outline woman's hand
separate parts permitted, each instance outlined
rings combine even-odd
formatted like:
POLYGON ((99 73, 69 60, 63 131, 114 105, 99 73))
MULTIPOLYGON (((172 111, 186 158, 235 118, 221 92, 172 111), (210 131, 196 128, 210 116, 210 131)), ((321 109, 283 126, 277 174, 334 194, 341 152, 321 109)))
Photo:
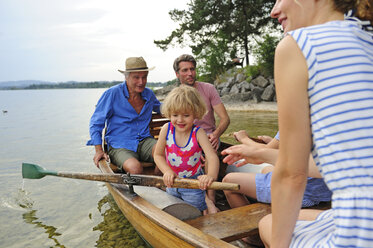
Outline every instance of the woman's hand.
POLYGON ((222 161, 230 165, 235 163, 235 167, 239 167, 248 163, 256 164, 260 164, 264 161, 256 156, 256 152, 258 151, 258 148, 254 146, 250 146, 243 144, 238 145, 232 146, 222 151, 222 155, 228 155, 222 161))

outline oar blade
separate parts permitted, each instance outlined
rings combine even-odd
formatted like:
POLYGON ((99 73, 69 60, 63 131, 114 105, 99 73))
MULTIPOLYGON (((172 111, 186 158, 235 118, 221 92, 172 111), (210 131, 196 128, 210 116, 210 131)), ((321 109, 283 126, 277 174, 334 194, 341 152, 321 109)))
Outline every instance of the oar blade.
POLYGON ((45 169, 37 165, 28 163, 22 163, 22 176, 23 178, 32 179, 38 179, 42 178, 47 175, 45 169))

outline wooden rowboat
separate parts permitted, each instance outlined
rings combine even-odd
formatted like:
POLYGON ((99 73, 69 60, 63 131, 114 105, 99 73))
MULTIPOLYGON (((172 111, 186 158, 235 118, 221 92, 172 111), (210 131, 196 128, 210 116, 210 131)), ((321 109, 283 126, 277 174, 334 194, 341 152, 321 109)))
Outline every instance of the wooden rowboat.
MULTIPOLYGON (((229 242, 248 236, 253 237, 259 241, 258 230, 258 223, 261 218, 270 212, 270 206, 266 204, 257 203, 238 208, 222 211, 217 213, 204 216, 200 216, 187 220, 182 220, 169 213, 168 208, 181 208, 182 212, 186 207, 178 203, 173 206, 174 202, 162 209, 156 206, 156 203, 150 201, 138 194, 135 186, 135 193, 131 193, 127 185, 106 183, 110 192, 124 215, 137 231, 149 244, 155 248, 174 247, 236 247, 229 242)), ((100 169, 106 173, 113 173, 109 164, 104 160, 100 160, 100 169)), ((145 191, 153 191, 149 186, 145 191)))
MULTIPOLYGON (((260 239, 258 233, 258 223, 261 218, 270 212, 270 205, 257 203, 204 216, 201 216, 200 212, 187 204, 159 189, 151 187, 134 186, 134 192, 131 191, 129 186, 122 184, 118 184, 106 183, 107 187, 124 215, 141 236, 154 248, 175 247, 202 247, 206 248, 219 247, 234 247, 234 241, 249 236, 260 243, 260 239)), ((159 126, 163 125, 164 121, 160 121, 159 116, 154 116, 150 126, 152 134, 156 136, 159 126)), ((108 163, 102 159, 99 164, 100 170, 105 173, 113 173, 114 165, 108 163)))

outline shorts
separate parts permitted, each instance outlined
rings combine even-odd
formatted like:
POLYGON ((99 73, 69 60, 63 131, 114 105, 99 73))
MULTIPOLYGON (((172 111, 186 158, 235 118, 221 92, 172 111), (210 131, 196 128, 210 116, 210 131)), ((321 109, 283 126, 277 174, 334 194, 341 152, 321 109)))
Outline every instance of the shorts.
POLYGON ((123 148, 115 148, 109 147, 108 155, 109 155, 111 162, 121 169, 125 161, 130 158, 135 158, 140 161, 154 163, 154 160, 152 154, 152 150, 157 141, 154 138, 148 137, 139 142, 139 144, 137 148, 137 152, 135 152, 131 150, 123 148))
MULTIPOLYGON (((320 202, 324 202, 331 201, 331 197, 332 193, 328 188, 322 178, 308 178, 307 183, 302 202, 302 207, 308 207, 316 205, 320 203, 320 202)), ((271 203, 271 182, 272 172, 264 174, 258 173, 255 177, 256 191, 257 201, 265 203, 271 203)))
MULTIPOLYGON (((208 208, 207 207, 205 200, 205 191, 200 189, 195 189, 175 188, 166 188, 166 192, 172 195, 181 199, 187 203, 197 208, 201 211, 202 211, 208 208)), ((191 177, 188 178, 192 179, 196 179, 198 176, 203 174, 203 172, 200 172, 191 177)))

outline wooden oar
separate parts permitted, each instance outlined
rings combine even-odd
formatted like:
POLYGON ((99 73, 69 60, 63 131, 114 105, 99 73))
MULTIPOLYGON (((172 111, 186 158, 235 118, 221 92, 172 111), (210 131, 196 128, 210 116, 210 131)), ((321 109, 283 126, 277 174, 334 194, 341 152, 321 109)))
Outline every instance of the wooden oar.
MULTIPOLYGON (((106 182, 113 183, 133 185, 149 186, 158 187, 164 187, 163 178, 159 176, 143 175, 137 174, 133 175, 125 174, 101 173, 83 173, 63 172, 59 172, 47 170, 40 166, 34 164, 26 163, 22 163, 22 174, 23 178, 34 179, 39 179, 49 175, 53 176, 70 178, 77 179, 81 179, 106 182)), ((172 187, 178 188, 182 188, 199 189, 199 181, 195 179, 190 179, 176 178, 172 187)), ((233 183, 213 182, 208 189, 217 190, 230 190, 234 191, 239 190, 239 185, 233 183)))

